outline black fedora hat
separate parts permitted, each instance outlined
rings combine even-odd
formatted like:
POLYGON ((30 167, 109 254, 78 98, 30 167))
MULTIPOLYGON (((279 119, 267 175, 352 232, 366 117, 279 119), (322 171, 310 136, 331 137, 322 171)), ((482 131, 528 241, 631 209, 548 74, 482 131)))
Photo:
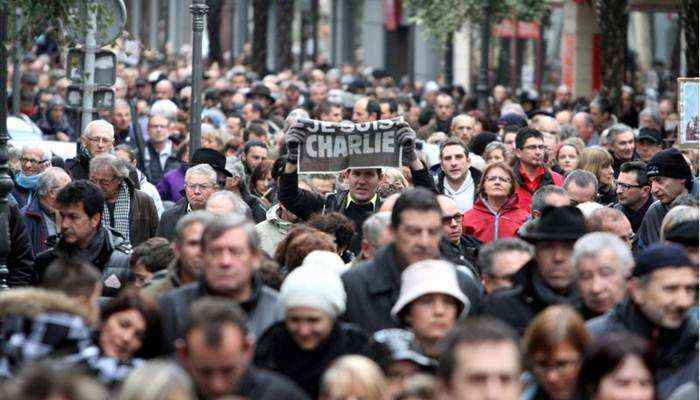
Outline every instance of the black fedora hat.
POLYGON ((581 211, 576 207, 572 206, 554 207, 548 206, 543 209, 540 217, 533 223, 533 227, 527 231, 523 238, 531 242, 544 241, 576 241, 587 233, 585 219, 581 211))
POLYGON ((271 103, 275 103, 275 98, 271 96, 271 91, 266 85, 262 84, 255 84, 246 95, 247 99, 251 99, 255 96, 261 96, 267 98, 271 103))
POLYGON ((221 153, 215 150, 206 148, 201 148, 196 150, 192 157, 191 166, 202 164, 207 164, 211 166, 215 171, 220 172, 227 177, 232 177, 232 174, 225 168, 226 164, 226 157, 221 153))

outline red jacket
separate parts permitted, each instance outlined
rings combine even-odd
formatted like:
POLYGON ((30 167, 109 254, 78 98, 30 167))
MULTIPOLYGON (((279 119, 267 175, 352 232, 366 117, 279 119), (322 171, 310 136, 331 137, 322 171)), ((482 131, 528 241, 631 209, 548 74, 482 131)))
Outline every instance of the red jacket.
POLYGON ((540 167, 534 179, 530 180, 524 172, 524 170, 519 161, 514 167, 514 171, 519 184, 519 186, 516 192, 519 199, 519 207, 529 212, 532 201, 532 195, 541 187, 547 185, 555 185, 563 188, 564 177, 561 175, 551 170, 540 167))
POLYGON ((529 217, 529 212, 520 207, 517 192, 497 211, 492 210, 480 195, 472 209, 468 211, 463 215, 462 224, 463 233, 474 236, 484 243, 489 243, 497 239, 516 236, 518 229, 529 217))

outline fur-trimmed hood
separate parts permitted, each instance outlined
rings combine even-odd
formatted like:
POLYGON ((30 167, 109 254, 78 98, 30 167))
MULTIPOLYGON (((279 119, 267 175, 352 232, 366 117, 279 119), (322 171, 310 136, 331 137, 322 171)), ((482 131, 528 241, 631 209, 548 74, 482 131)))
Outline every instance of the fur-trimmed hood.
POLYGON ((19 288, 0 292, 0 323, 5 316, 10 315, 20 315, 30 317, 35 317, 42 314, 49 313, 66 313, 82 317, 88 323, 95 323, 89 315, 89 311, 75 300, 60 292, 37 288, 19 288))

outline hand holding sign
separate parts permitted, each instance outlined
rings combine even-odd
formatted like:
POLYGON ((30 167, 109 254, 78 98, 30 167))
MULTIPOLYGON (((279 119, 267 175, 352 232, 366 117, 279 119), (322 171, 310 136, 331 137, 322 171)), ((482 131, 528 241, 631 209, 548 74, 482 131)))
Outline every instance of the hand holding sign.
POLYGON ((399 128, 397 132, 397 140, 402 148, 402 165, 410 165, 416 158, 415 145, 416 139, 416 135, 415 131, 411 128, 407 122, 401 122, 398 126, 399 128))
POLYGON ((285 142, 288 152, 288 157, 287 162, 293 164, 297 164, 299 157, 299 147, 304 141, 306 134, 306 130, 303 129, 304 125, 298 122, 294 121, 290 126, 285 135, 285 142))

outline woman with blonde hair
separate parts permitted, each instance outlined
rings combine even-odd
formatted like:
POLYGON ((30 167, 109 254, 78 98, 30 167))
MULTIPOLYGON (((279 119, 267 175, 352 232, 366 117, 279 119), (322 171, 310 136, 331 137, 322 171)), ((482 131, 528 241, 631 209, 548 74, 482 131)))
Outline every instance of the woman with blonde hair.
POLYGON ((128 376, 122 385, 118 400, 193 400, 196 398, 193 385, 191 380, 187 373, 176 364, 172 362, 161 360, 154 360, 148 362, 133 370, 128 376))
POLYGON ((327 400, 353 398, 371 400, 389 400, 388 387, 385 378, 381 370, 377 364, 371 360, 363 356, 355 355, 349 355, 338 358, 326 371, 322 376, 321 383, 320 400, 327 400))
POLYGON ((592 172, 598 180, 598 203, 605 205, 617 202, 616 186, 614 181, 613 158, 611 154, 602 147, 595 146, 584 149, 578 168, 592 172))

